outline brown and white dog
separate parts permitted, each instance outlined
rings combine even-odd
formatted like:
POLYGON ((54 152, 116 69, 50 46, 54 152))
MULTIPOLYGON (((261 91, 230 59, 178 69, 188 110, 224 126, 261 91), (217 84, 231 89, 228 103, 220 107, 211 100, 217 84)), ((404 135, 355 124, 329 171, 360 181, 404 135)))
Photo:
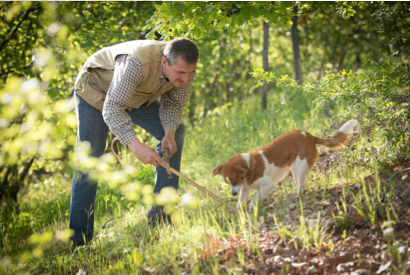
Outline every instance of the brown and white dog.
POLYGON ((238 204, 238 208, 248 199, 250 189, 256 189, 260 192, 255 196, 250 205, 251 212, 258 199, 263 199, 269 196, 276 188, 278 183, 291 171, 296 184, 296 191, 298 195, 304 188, 310 171, 318 159, 318 153, 316 145, 327 146, 333 148, 341 147, 350 140, 353 133, 353 129, 358 122, 355 120, 350 120, 345 123, 333 137, 329 138, 318 138, 304 131, 298 130, 293 130, 281 135, 275 139, 269 144, 259 149, 249 153, 237 154, 228 159, 226 163, 218 165, 213 171, 213 175, 222 174, 223 178, 231 187, 232 196, 240 193, 238 204))

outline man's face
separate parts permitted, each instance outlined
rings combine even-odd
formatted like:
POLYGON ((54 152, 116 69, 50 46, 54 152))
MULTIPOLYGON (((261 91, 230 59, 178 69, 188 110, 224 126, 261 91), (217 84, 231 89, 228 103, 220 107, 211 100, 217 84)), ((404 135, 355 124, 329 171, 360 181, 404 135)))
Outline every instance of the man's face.
POLYGON ((162 56, 161 61, 163 68, 163 73, 164 77, 168 78, 170 82, 176 86, 177 87, 181 87, 187 82, 191 79, 195 72, 197 67, 197 64, 187 64, 182 58, 178 57, 175 64, 173 65, 169 65, 167 60, 164 56, 163 58, 162 56))

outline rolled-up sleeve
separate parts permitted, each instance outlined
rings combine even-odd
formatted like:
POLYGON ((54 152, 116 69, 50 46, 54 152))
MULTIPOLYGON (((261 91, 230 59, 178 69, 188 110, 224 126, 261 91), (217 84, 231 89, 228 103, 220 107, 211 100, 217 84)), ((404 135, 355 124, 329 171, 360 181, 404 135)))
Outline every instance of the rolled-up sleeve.
POLYGON ((143 70, 140 62, 136 57, 129 55, 122 55, 116 58, 115 67, 112 81, 107 93, 103 109, 103 118, 112 133, 125 145, 137 138, 133 130, 133 124, 131 118, 125 111, 128 101, 136 87, 143 79, 143 70))
POLYGON ((176 131, 180 124, 183 112, 183 107, 185 107, 189 98, 189 94, 191 90, 193 82, 194 76, 188 82, 181 87, 175 87, 166 93, 161 96, 161 106, 159 112, 161 122, 165 130, 172 129, 176 131))

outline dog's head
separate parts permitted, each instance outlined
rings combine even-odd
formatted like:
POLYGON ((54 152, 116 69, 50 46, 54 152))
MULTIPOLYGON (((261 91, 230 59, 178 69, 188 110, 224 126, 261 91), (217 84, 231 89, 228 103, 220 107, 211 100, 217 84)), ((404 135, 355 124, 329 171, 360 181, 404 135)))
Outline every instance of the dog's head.
POLYGON ((231 191, 234 196, 238 194, 240 190, 242 184, 248 173, 248 169, 246 161, 239 153, 229 159, 226 163, 217 165, 213 170, 213 176, 220 174, 223 178, 225 182, 231 186, 231 191))

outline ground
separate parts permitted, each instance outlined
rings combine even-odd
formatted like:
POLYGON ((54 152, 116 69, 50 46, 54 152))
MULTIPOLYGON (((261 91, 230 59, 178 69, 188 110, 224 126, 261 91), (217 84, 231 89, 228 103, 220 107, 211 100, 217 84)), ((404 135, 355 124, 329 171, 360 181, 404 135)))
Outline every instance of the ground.
MULTIPOLYGON (((389 167, 391 171, 387 170, 378 176, 370 172, 364 182, 346 183, 327 190, 325 200, 322 193, 317 190, 306 190, 302 196, 304 202, 303 215, 295 198, 288 204, 281 217, 272 214, 277 208, 277 202, 281 200, 278 193, 263 202, 262 211, 265 215, 259 217, 262 224, 257 230, 251 229, 254 237, 233 236, 224 241, 208 235, 202 254, 198 256, 200 261, 218 261, 222 271, 232 270, 232 266, 236 264, 238 271, 250 274, 403 274, 410 274, 410 215, 409 206, 410 186, 409 181, 410 169, 397 169, 397 167, 389 167), (364 192, 358 192, 367 187, 373 190, 367 202, 364 192), (381 203, 373 204, 372 197, 379 196, 381 203), (238 255, 238 250, 245 251, 244 255, 238 255), (276 224, 275 220, 282 220, 276 224), (323 213, 318 217, 318 212, 323 213)), ((331 152, 322 154, 315 169, 323 170, 333 158, 342 158, 340 153, 331 152)))

